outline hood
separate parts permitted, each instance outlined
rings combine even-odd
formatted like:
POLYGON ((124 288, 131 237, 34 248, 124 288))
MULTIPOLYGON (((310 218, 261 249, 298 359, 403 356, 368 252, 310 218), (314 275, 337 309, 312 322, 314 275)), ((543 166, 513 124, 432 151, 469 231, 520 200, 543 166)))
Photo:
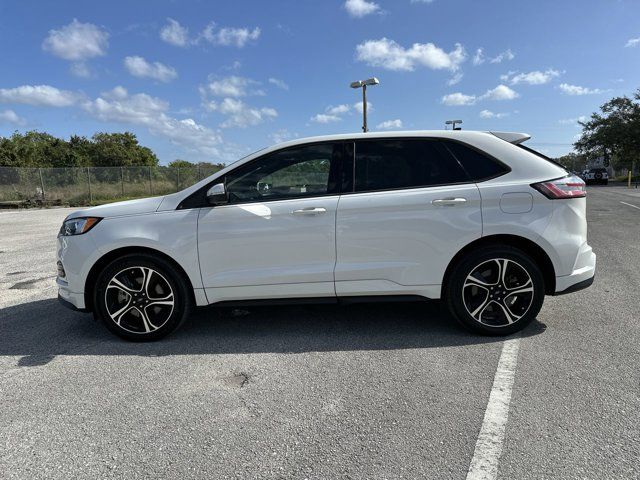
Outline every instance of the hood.
POLYGON ((68 218, 92 216, 105 218, 118 216, 135 215, 156 212, 164 197, 163 196, 154 197, 125 201, 106 204, 94 207, 78 210, 69 215, 68 218))

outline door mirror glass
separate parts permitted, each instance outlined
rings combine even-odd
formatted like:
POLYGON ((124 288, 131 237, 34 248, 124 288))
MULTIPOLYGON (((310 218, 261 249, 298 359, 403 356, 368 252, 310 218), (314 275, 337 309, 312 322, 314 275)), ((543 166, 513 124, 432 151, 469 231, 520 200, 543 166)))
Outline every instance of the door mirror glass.
POLYGON ((206 195, 207 201, 209 205, 220 205, 228 203, 228 197, 224 183, 214 184, 207 192, 206 195))

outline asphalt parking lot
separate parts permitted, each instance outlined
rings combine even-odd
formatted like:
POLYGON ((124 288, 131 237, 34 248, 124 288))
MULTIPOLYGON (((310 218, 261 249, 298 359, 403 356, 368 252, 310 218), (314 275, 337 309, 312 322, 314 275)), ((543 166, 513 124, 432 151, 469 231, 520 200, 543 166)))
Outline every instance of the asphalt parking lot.
POLYGON ((571 295, 548 298, 536 322, 506 344, 503 339, 474 336, 460 329, 436 303, 338 306, 261 307, 242 310, 209 308, 198 311, 177 333, 156 344, 132 344, 117 339, 86 315, 70 311, 57 304, 55 282, 55 236, 68 209, 0 211, 0 477, 8 479, 133 478, 275 478, 316 479, 401 478, 465 479, 472 464, 481 466, 479 477, 507 479, 550 478, 640 478, 640 191, 616 187, 588 188, 589 241, 598 255, 597 279, 590 289, 571 295), (506 384, 511 400, 503 403, 506 384))

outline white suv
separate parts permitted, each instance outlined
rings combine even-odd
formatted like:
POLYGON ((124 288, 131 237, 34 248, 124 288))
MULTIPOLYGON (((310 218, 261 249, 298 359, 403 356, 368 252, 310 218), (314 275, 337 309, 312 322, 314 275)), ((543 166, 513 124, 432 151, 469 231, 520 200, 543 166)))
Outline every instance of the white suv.
POLYGON ((421 131, 326 136, 293 141, 258 151, 183 191, 166 196, 117 203, 76 211, 65 220, 58 237, 58 284, 60 301, 73 308, 94 313, 113 332, 132 341, 162 338, 181 324, 193 306, 273 301, 342 302, 385 296, 388 300, 443 299, 454 317, 473 331, 488 334, 509 334, 526 326, 539 312, 545 296, 566 293, 591 285, 595 270, 595 255, 587 242, 585 183, 547 158, 519 144, 530 137, 518 133, 457 131, 421 131))

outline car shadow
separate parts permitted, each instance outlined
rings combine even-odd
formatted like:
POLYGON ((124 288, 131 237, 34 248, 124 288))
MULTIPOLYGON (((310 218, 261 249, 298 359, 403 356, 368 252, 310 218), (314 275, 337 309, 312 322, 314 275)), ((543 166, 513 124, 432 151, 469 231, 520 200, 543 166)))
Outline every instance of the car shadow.
MULTIPOLYGON (((501 342, 502 338, 475 335, 463 330, 438 302, 359 304, 349 305, 321 305, 265 306, 242 309, 211 307, 197 309, 177 332, 158 342, 134 343, 122 340, 112 334, 90 315, 71 311, 63 307, 54 298, 16 305, 0 310, 0 356, 19 356, 18 366, 37 366, 46 364, 59 355, 122 355, 155 356, 207 354, 281 353, 288 354, 311 352, 435 348, 501 342)), ((547 327, 542 323, 535 321, 520 334, 527 336, 541 334, 547 327)))

